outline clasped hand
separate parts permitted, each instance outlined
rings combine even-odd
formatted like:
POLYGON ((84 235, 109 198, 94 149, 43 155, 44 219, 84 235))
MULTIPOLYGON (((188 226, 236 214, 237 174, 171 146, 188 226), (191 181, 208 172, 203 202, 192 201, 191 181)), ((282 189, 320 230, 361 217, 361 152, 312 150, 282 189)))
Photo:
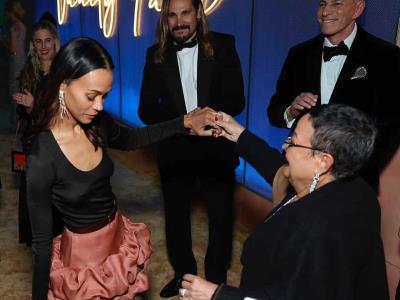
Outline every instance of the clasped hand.
POLYGON ((240 135, 244 130, 245 128, 240 124, 231 116, 223 112, 217 112, 212 109, 207 107, 201 109, 197 108, 185 116, 185 127, 190 128, 190 133, 194 135, 203 136, 224 137, 229 140, 235 142, 237 141, 240 135))

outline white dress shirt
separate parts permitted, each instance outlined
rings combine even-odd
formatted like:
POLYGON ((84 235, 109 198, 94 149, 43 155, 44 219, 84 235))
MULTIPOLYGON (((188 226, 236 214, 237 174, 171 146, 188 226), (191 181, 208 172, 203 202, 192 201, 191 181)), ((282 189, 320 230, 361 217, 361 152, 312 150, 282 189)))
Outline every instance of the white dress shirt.
MULTIPOLYGON (((320 85, 321 91, 321 104, 328 104, 330 100, 333 91, 336 83, 347 57, 346 55, 338 55, 333 57, 328 61, 325 62, 321 56, 321 70, 320 85)), ((350 49, 355 38, 357 31, 357 26, 356 23, 352 32, 344 41, 345 45, 350 49)), ((335 46, 325 37, 323 46, 331 47, 335 46)))
POLYGON ((177 57, 180 76, 186 108, 186 112, 188 113, 195 109, 198 105, 197 92, 197 75, 198 53, 198 45, 191 48, 185 48, 177 52, 177 57))
MULTIPOLYGON (((329 61, 325 62, 323 58, 323 52, 321 58, 321 67, 320 86, 320 90, 321 98, 320 100, 322 105, 330 103, 329 102, 332 94, 336 83, 347 57, 346 55, 339 55, 332 57, 329 61)), ((345 45, 350 49, 352 45, 356 35, 357 31, 357 24, 355 25, 352 32, 344 41, 345 45)), ((284 118, 287 124, 287 128, 291 128, 295 120, 295 119, 289 121, 288 114, 289 106, 284 113, 284 118)), ((335 46, 326 38, 324 38, 323 46, 327 46, 330 47, 335 46)))

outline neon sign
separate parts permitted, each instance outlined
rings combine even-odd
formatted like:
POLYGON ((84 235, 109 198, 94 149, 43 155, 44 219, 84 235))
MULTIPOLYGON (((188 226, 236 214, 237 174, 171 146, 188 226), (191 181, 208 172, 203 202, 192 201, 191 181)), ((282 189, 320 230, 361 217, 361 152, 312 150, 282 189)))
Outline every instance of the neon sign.
MULTIPOLYGON (((93 7, 98 6, 99 18, 99 26, 102 30, 105 37, 109 38, 115 33, 117 25, 118 7, 118 0, 57 0, 57 7, 58 21, 60 25, 67 23, 69 8, 73 8, 80 5, 83 7, 93 7)), ((162 0, 135 0, 133 30, 133 35, 137 37, 141 36, 142 18, 143 6, 145 1, 148 1, 148 8, 160 12, 162 0)), ((205 12, 206 15, 210 15, 219 7, 223 0, 202 0, 205 12)))

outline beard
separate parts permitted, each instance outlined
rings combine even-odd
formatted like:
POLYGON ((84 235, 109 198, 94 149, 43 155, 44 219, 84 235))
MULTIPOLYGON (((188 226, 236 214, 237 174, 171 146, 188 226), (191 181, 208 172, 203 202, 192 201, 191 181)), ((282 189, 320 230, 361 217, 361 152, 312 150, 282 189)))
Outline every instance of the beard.
POLYGON ((176 42, 178 44, 182 44, 186 42, 193 34, 193 32, 190 32, 190 26, 188 25, 178 25, 172 28, 172 35, 174 42, 176 42), (175 37, 174 32, 181 30, 184 30, 186 29, 188 30, 188 34, 180 36, 176 36, 175 37))

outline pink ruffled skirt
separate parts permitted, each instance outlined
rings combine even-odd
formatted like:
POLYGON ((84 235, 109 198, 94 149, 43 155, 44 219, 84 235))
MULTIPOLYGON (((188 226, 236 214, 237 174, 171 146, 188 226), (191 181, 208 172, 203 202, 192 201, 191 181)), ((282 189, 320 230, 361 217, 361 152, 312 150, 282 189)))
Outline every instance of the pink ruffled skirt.
POLYGON ((133 223, 117 212, 113 222, 96 231, 88 233, 75 233, 65 228, 62 234, 53 239, 53 249, 50 276, 50 286, 47 299, 56 300, 88 300, 113 299, 118 300, 133 299, 135 295, 148 290, 148 278, 142 271, 152 252, 150 241, 150 232, 145 224, 139 223, 133 223))

